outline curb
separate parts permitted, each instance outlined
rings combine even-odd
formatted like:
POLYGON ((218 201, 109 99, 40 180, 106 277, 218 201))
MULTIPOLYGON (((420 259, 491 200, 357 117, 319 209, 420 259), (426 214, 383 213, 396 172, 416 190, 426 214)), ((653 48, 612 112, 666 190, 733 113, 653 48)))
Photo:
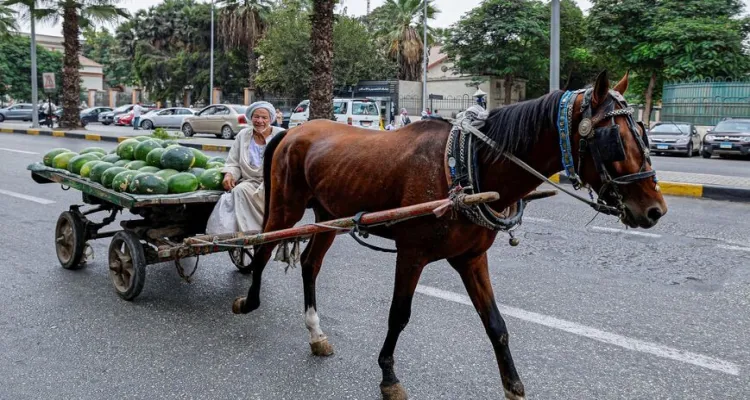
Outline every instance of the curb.
MULTIPOLYGON (((134 137, 130 136, 110 136, 93 133, 78 133, 61 131, 34 129, 0 128, 0 133, 17 134, 23 134, 37 136, 41 136, 60 137, 78 139, 93 141, 116 142, 118 143, 134 137)), ((231 146, 216 145, 192 143, 187 143, 177 140, 181 145, 204 151, 229 152, 231 146)))
MULTIPOLYGON (((750 203, 750 188, 744 188, 704 184, 700 184, 676 182, 660 181, 658 183, 662 194, 675 196, 699 198, 714 200, 750 203)), ((549 178, 555 183, 572 184, 567 176, 558 173, 549 178)))

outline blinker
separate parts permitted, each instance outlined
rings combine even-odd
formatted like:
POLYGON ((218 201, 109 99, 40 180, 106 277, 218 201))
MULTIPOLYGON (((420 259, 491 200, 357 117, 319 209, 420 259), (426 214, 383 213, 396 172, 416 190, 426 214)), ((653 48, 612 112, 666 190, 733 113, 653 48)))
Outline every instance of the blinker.
POLYGON ((620 134, 619 125, 614 124, 607 127, 599 128, 595 128, 594 139, 595 146, 598 150, 602 162, 616 162, 625 160, 625 151, 620 134))

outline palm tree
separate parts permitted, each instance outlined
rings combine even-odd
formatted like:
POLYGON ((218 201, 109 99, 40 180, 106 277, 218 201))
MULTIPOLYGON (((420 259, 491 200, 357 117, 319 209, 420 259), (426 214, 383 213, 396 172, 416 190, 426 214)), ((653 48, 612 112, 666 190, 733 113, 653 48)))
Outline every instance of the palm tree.
POLYGON ((255 90, 255 78, 257 70, 257 57, 255 51, 256 44, 266 31, 267 25, 267 17, 271 10, 272 0, 217 0, 224 4, 219 13, 219 30, 218 35, 223 41, 225 50, 241 47, 247 50, 248 86, 250 90, 251 101, 253 99, 255 90))
POLYGON ((60 125, 67 128, 75 128, 80 127, 80 77, 79 70, 80 66, 79 57, 81 53, 81 45, 79 39, 81 29, 94 23, 112 22, 120 18, 129 16, 126 10, 116 6, 117 0, 39 0, 37 14, 42 22, 56 24, 62 17, 63 23, 64 51, 62 81, 62 95, 63 116, 60 125))
MULTIPOLYGON (((433 0, 386 0, 384 4, 373 11, 371 17, 375 20, 375 25, 379 31, 375 33, 385 41, 390 57, 396 60, 399 66, 398 79, 405 80, 420 81, 422 72, 421 68, 423 57, 423 45, 422 34, 424 1, 427 1, 427 18, 432 20, 439 10, 432 5, 433 0)), ((428 27, 428 43, 432 41, 432 29, 428 27)))
POLYGON ((0 3, 0 37, 4 37, 12 32, 17 30, 16 18, 14 10, 11 8, 0 3))
POLYGON ((312 71, 312 80, 310 90, 310 119, 333 119, 333 39, 334 7, 337 0, 315 0, 313 5, 311 37, 311 50, 313 58, 312 71))

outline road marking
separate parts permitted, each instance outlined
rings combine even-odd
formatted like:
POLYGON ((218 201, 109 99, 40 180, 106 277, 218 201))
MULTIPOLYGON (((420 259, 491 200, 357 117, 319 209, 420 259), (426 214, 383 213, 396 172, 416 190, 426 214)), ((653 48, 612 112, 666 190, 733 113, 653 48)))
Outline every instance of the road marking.
POLYGON ((24 154, 26 154, 37 155, 41 153, 26 151, 18 150, 6 148, 0 148, 0 150, 11 152, 19 153, 24 154))
POLYGON ((522 219, 525 221, 537 222, 542 223, 552 223, 553 221, 548 219, 531 217, 526 217, 522 219))
POLYGON ((101 141, 101 135, 95 134, 85 134, 85 140, 97 141, 101 141))
POLYGON ((729 250, 733 250, 750 252, 750 248, 748 247, 735 246, 725 245, 719 245, 716 247, 729 250))
POLYGON ((654 238, 658 238, 663 237, 659 234, 645 232, 629 230, 624 230, 615 228, 611 228, 596 226, 592 226, 591 229, 595 231, 611 233, 616 233, 633 235, 654 238))
MULTIPOLYGON (((605 343, 621 347, 630 350, 650 354, 661 357, 723 373, 737 376, 741 373, 737 364, 719 359, 662 345, 627 337, 569 321, 497 303, 498 309, 502 314, 526 321, 556 329, 605 343)), ((470 300, 467 296, 423 285, 417 285, 416 292, 429 296, 466 305, 473 306, 470 300)))
POLYGON ((0 189, 0 194, 8 195, 9 196, 27 200, 35 202, 41 204, 51 204, 55 203, 55 201, 27 195, 10 191, 0 189))

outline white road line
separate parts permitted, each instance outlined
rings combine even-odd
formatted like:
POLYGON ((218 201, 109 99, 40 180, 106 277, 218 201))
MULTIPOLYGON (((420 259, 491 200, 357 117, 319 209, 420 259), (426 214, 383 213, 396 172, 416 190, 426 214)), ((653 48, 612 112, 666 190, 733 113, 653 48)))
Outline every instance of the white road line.
POLYGON ((37 155, 41 153, 27 151, 11 149, 7 148, 0 148, 0 150, 5 151, 18 153, 25 154, 37 155))
POLYGON ((592 226, 591 229, 595 231, 605 232, 610 233, 619 233, 640 236, 655 238, 659 238, 662 236, 659 234, 645 232, 629 230, 625 230, 613 228, 604 227, 596 226, 592 226))
POLYGON ((524 216, 523 221, 527 221, 543 223, 549 223, 553 222, 552 220, 541 218, 529 217, 525 217, 524 216))
POLYGON ((51 204, 55 203, 55 201, 27 195, 10 191, 0 189, 0 194, 8 195, 9 196, 18 198, 35 202, 41 204, 51 204))
MULTIPOLYGON (((497 303, 498 309, 502 314, 588 338, 634 351, 651 354, 660 357, 669 359, 736 376, 740 375, 740 370, 737 364, 719 359, 666 346, 631 338, 553 317, 497 303)), ((467 296, 419 284, 415 292, 429 296, 466 305, 472 306, 471 300, 467 296)))
POLYGON ((718 249, 719 248, 730 250, 733 250, 750 252, 750 247, 731 246, 729 245, 717 245, 718 249))

